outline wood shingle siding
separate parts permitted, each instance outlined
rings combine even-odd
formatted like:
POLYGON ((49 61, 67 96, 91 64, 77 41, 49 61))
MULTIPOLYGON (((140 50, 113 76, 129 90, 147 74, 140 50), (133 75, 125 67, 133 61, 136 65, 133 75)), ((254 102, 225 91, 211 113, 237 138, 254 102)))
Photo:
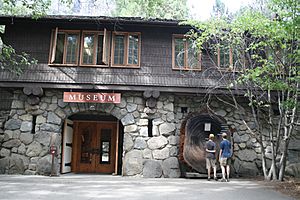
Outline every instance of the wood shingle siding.
POLYGON ((6 85, 12 82, 17 85, 39 83, 42 87, 48 85, 58 85, 55 87, 62 87, 66 85, 79 88, 84 85, 92 88, 109 86, 109 88, 118 88, 127 86, 136 87, 165 87, 165 90, 184 90, 188 88, 205 88, 212 85, 219 85, 226 88, 223 82, 219 82, 220 75, 217 71, 206 69, 213 67, 213 63, 206 54, 201 55, 202 59, 201 70, 197 71, 172 70, 172 34, 185 34, 190 28, 178 26, 175 22, 171 21, 156 22, 158 25, 153 21, 142 23, 142 21, 137 21, 131 23, 122 21, 115 21, 103 22, 95 20, 81 19, 87 23, 78 20, 73 21, 70 19, 67 24, 65 19, 51 18, 49 19, 33 21, 29 19, 15 19, 13 24, 7 23, 10 19, 0 17, 0 24, 6 24, 6 31, 3 38, 4 42, 13 46, 19 52, 23 51, 29 54, 38 60, 38 65, 29 67, 20 77, 3 70, 0 71, 0 86, 6 85), (56 27, 69 30, 84 30, 103 31, 104 28, 110 31, 135 32, 139 32, 141 37, 140 67, 136 68, 129 68, 111 67, 111 61, 107 67, 67 66, 48 66, 50 47, 51 33, 56 27))

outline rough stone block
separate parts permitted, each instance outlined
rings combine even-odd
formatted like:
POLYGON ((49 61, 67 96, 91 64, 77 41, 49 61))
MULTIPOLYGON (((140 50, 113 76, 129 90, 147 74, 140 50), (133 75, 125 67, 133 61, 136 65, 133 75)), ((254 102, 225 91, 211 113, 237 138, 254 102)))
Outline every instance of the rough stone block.
POLYGON ((135 139, 134 148, 137 149, 145 149, 147 146, 147 144, 144 138, 139 137, 135 139))
POLYGON ((158 150, 153 150, 152 155, 153 153, 153 157, 154 159, 163 160, 167 158, 168 158, 170 153, 169 148, 165 147, 164 149, 158 150))
POLYGON ((180 177, 180 172, 178 160, 176 157, 171 157, 164 160, 162 164, 164 177, 169 178, 176 178, 180 177))
POLYGON ((159 137, 154 137, 150 138, 147 142, 149 148, 152 149, 160 149, 164 147, 168 144, 168 140, 163 136, 157 136, 159 137))
POLYGON ((32 129, 32 122, 27 121, 23 121, 21 125, 20 131, 21 130, 23 132, 30 132, 32 129))
POLYGON ((174 123, 164 123, 160 125, 159 128, 160 135, 169 135, 173 134, 173 130, 174 132, 176 128, 174 123))
POLYGON ((49 112, 47 118, 47 123, 56 124, 56 125, 60 125, 62 121, 61 118, 54 113, 53 112, 49 112))
POLYGON ((129 134, 125 133, 124 136, 124 140, 123 147, 126 152, 127 152, 132 149, 134 142, 133 144, 133 140, 132 138, 129 134))
POLYGON ((5 124, 5 129, 9 130, 13 130, 20 129, 22 121, 18 119, 9 119, 5 124))
POLYGON ((147 160, 146 162, 145 160, 143 171, 143 177, 150 178, 158 178, 162 176, 162 167, 160 163, 160 162, 153 160, 147 160))
POLYGON ((8 141, 3 143, 2 146, 3 147, 9 148, 18 147, 21 145, 21 141, 18 139, 12 139, 8 141))
POLYGON ((20 136, 20 141, 26 145, 30 144, 33 140, 33 134, 32 134, 29 132, 25 133, 21 133, 20 136))
POLYGON ((130 113, 136 110, 137 108, 137 104, 132 103, 128 103, 126 107, 127 111, 130 113))
POLYGON ((134 125, 129 125, 124 127, 124 132, 128 133, 135 132, 137 131, 138 127, 139 126, 132 124, 134 125))
POLYGON ((130 113, 129 112, 126 116, 121 119, 121 121, 124 126, 127 125, 134 124, 135 122, 133 115, 130 113))
POLYGON ((39 156, 40 152, 41 154, 42 148, 41 144, 35 141, 31 143, 28 147, 26 153, 27 156, 32 157, 39 156))
POLYGON ((123 166, 123 174, 129 176, 141 174, 143 169, 143 165, 142 152, 139 150, 133 150, 129 152, 125 155, 123 166))
POLYGON ((10 155, 10 150, 5 148, 2 148, 0 151, 0 156, 3 157, 9 157, 10 155))

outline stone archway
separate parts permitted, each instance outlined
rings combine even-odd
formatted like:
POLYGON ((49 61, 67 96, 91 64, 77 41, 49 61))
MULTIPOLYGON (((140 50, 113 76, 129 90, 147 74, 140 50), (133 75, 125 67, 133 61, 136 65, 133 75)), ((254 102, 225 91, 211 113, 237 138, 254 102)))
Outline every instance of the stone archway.
POLYGON ((65 120, 64 127, 62 134, 61 174, 70 172, 81 173, 81 172, 90 173, 121 174, 124 127, 118 119, 107 113, 95 111, 84 111, 72 115, 65 120), (86 139, 81 140, 82 136, 86 139))
MULTIPOLYGON (((58 99, 57 108, 53 113, 48 113, 46 122, 51 121, 55 124, 60 125, 62 128, 64 123, 65 119, 71 118, 76 115, 85 113, 92 114, 102 113, 103 114, 107 114, 120 121, 121 129, 118 133, 124 133, 123 123, 126 124, 128 120, 134 120, 131 115, 127 111, 126 106, 126 102, 121 102, 121 104, 105 104, 83 103, 65 103, 60 99, 58 99)), ((50 145, 54 145, 58 147, 58 153, 56 159, 56 172, 58 173, 60 170, 60 164, 62 153, 62 148, 60 144, 62 144, 62 135, 63 131, 61 127, 60 131, 57 131, 56 134, 57 136, 55 141, 50 142, 50 145)), ((123 144, 123 135, 121 135, 120 138, 121 139, 120 144, 123 144)), ((122 155, 122 152, 119 152, 119 155, 122 155)), ((120 173, 121 169, 117 171, 120 173)), ((83 116, 87 119, 87 116, 83 116)))

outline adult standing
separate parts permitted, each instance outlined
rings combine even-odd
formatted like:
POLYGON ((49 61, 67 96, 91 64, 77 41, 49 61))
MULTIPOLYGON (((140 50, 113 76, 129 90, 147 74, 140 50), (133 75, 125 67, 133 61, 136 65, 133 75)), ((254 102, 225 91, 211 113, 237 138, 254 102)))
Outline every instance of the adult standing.
POLYGON ((214 176, 214 180, 218 181, 216 174, 216 155, 215 157, 216 149, 216 145, 214 141, 213 143, 214 135, 215 134, 211 134, 209 135, 209 139, 206 143, 206 166, 208 173, 208 181, 212 178, 210 177, 211 173, 211 168, 213 168, 214 176))
POLYGON ((230 169, 231 159, 230 159, 232 155, 232 146, 231 142, 227 140, 227 135, 226 133, 222 133, 222 140, 220 144, 220 150, 219 159, 222 172, 222 177, 221 181, 224 182, 226 181, 229 182, 230 173, 230 169))

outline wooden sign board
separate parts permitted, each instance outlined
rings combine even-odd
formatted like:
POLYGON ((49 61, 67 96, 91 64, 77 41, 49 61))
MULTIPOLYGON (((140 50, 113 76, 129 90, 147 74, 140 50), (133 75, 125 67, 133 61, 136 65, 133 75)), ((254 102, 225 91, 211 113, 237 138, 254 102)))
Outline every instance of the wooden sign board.
POLYGON ((73 102, 92 103, 120 103, 121 99, 121 94, 119 93, 97 93, 79 92, 64 92, 63 101, 66 102, 73 102))

